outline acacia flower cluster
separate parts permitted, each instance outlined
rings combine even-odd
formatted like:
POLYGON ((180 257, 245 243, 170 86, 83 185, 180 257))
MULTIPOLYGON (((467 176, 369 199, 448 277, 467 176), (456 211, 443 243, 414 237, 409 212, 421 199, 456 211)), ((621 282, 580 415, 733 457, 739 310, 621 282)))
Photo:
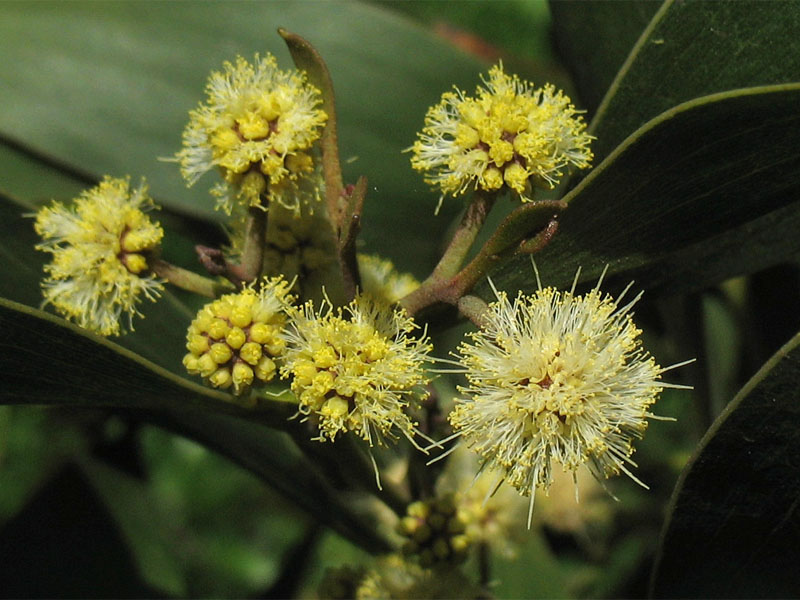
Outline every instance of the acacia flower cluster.
POLYGON ((285 334, 288 343, 281 372, 282 376, 292 378, 291 387, 298 400, 300 413, 319 422, 320 439, 334 440, 337 434, 352 431, 371 445, 382 445, 385 437, 395 437, 394 428, 413 442, 415 424, 406 411, 424 394, 419 388, 429 381, 424 368, 432 347, 425 336, 415 336, 416 324, 403 310, 374 300, 364 295, 359 295, 345 307, 334 310, 330 302, 324 301, 318 311, 310 301, 293 313, 285 334))
MULTIPOLYGON (((142 298, 156 299, 167 281, 209 298, 188 327, 183 366, 213 388, 231 391, 238 405, 268 409, 267 383, 283 379, 285 396, 318 441, 332 442, 349 433, 372 448, 404 437, 416 447, 420 436, 437 447, 456 438, 461 442, 448 467, 456 476, 447 490, 447 468, 432 478, 415 471, 422 463, 407 459, 409 485, 393 483, 384 498, 397 514, 395 531, 404 536, 406 560, 396 555, 390 561, 399 577, 376 570, 345 573, 339 582, 361 596, 395 593, 475 594, 473 587, 455 571, 472 547, 512 553, 522 496, 530 496, 528 526, 537 489, 547 492, 558 469, 573 476, 585 465, 597 480, 624 472, 634 480, 633 442, 645 432, 653 403, 668 384, 660 381, 665 370, 643 349, 630 311, 639 297, 625 302, 600 293, 600 284, 584 295, 547 288, 510 297, 494 288, 495 301, 488 305, 469 292, 500 258, 537 251, 557 229, 538 221, 539 211, 549 220, 555 201, 517 207, 477 253, 473 248, 498 193, 508 192, 523 202, 532 202, 535 188, 554 187, 569 167, 588 168, 593 158, 584 121, 567 96, 549 84, 539 89, 494 65, 472 97, 455 88, 430 109, 412 151, 411 165, 445 196, 476 193, 434 271, 422 281, 397 271, 389 260, 356 252, 366 184, 343 184, 335 144, 317 144, 327 124, 335 132, 330 86, 324 84, 325 98, 298 70, 280 71, 273 55, 250 62, 240 57, 209 76, 205 102, 191 112, 176 159, 189 186, 210 170, 218 170, 223 180, 211 190, 229 220, 230 248, 196 247, 208 277, 170 264, 158 257, 163 230, 144 213, 152 204, 144 184, 132 190, 128 179, 107 178, 80 196, 71 208, 57 202, 38 211, 35 227, 43 241, 36 247, 53 255, 43 287, 46 302, 79 325, 103 335, 118 335, 122 316, 132 319, 142 298), (449 413, 448 395, 430 394, 432 342, 414 315, 442 316, 444 304, 454 316, 457 309, 478 326, 456 350, 454 372, 466 376, 449 413), (448 566, 447 580, 421 568, 448 566), (506 482, 509 494, 494 494, 506 482)), ((293 54, 309 48, 290 43, 293 54)), ((313 81, 326 81, 312 70, 313 81)))
POLYGON ((457 196, 471 189, 493 193, 508 188, 523 201, 531 201, 534 187, 553 188, 569 165, 582 169, 589 166, 593 156, 589 147, 592 137, 585 132, 585 123, 567 96, 550 84, 538 88, 504 72, 501 63, 490 69, 483 86, 478 86, 475 97, 468 96, 459 89, 443 94, 441 102, 430 108, 425 118, 425 126, 411 149, 413 168, 424 173, 426 182, 440 189, 443 195, 457 196))
POLYGON ((131 190, 129 179, 106 177, 99 185, 84 192, 69 207, 57 201, 38 210, 34 228, 43 240, 36 248, 52 254, 52 262, 45 266, 46 277, 42 284, 45 302, 54 306, 57 311, 80 326, 104 336, 120 334, 123 329, 120 323, 123 314, 127 317, 130 329, 133 316, 138 314, 137 305, 143 297, 154 301, 164 289, 161 281, 150 272, 149 260, 157 251, 164 232, 158 223, 153 221, 144 213, 153 206, 144 183, 131 190))
POLYGON ((186 346, 189 351, 182 362, 190 374, 199 374, 215 388, 227 389, 232 386, 235 394, 240 395, 249 389, 252 384, 268 382, 274 378, 277 369, 275 361, 283 353, 285 346, 282 331, 287 319, 286 312, 294 297, 289 293, 289 284, 282 278, 273 278, 256 287, 251 285, 239 293, 225 295, 202 308, 189 326, 186 346))
POLYGON ((630 311, 639 297, 623 305, 599 291, 599 285, 583 296, 541 287, 531 296, 520 293, 511 302, 505 293, 495 290, 496 298, 484 315, 484 325, 458 348, 458 360, 463 366, 467 381, 449 418, 460 439, 482 458, 482 468, 498 472, 501 479, 532 499, 537 487, 546 491, 552 482, 554 462, 566 471, 575 471, 585 463, 598 479, 623 472, 638 482, 631 470, 634 438, 641 437, 652 414, 648 411, 666 384, 659 382, 663 370, 642 347, 639 338, 641 331, 634 325, 630 311))
POLYGON ((239 56, 234 63, 225 62, 223 72, 212 72, 206 87, 207 101, 190 113, 190 120, 183 134, 183 148, 177 155, 183 175, 190 185, 216 166, 225 181, 211 188, 218 200, 218 206, 230 214, 237 202, 249 206, 262 206, 262 196, 295 212, 299 211, 302 203, 318 196, 320 181, 313 156, 312 146, 319 138, 328 115, 319 107, 322 101, 319 91, 309 83, 301 72, 280 70, 273 55, 260 58, 257 54, 253 64, 239 56))

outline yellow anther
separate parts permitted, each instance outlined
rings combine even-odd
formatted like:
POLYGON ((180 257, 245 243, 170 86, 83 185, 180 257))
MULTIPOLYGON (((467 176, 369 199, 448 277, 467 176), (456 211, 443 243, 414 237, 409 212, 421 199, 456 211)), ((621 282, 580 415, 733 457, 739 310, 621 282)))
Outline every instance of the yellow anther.
POLYGON ((265 95, 258 100, 260 114, 268 121, 273 121, 279 117, 281 113, 280 107, 274 93, 265 94, 265 95))
POLYGON ((241 144, 241 140, 235 131, 226 126, 216 131, 210 138, 210 144, 213 149, 214 158, 220 158, 241 144))
POLYGON ((299 381, 303 385, 307 385, 311 383, 318 371, 316 367, 310 362, 306 362, 299 364, 295 367, 294 374, 295 380, 299 381))
POLYGON ((226 368, 222 368, 216 370, 208 379, 211 385, 216 388, 228 388, 233 383, 230 369, 226 368))
POLYGON ((474 128, 478 128, 487 116, 485 111, 479 106, 477 102, 468 100, 458 106, 458 110, 466 124, 474 128))
POLYGON ((455 143, 464 148, 474 148, 480 141, 480 137, 477 131, 472 127, 463 123, 459 123, 456 130, 456 136, 455 143))
POLYGON ((236 306, 231 310, 230 320, 231 324, 237 327, 244 328, 251 324, 252 318, 250 307, 244 306, 236 306))
POLYGON ((209 353, 216 363, 219 365, 226 363, 232 358, 232 349, 225 343, 218 342, 211 345, 209 353))
POLYGON ((239 127, 239 131, 244 138, 250 140, 267 138, 270 133, 270 127, 269 122, 260 115, 254 112, 248 112, 236 121, 239 127))
POLYGON ((246 342, 247 336, 241 328, 237 327, 232 327, 227 333, 225 337, 226 342, 232 349, 237 350, 246 342))
POLYGON ((339 419, 345 417, 349 411, 348 401, 338 396, 334 396, 326 401, 320 410, 321 414, 324 416, 335 419, 339 419))
POLYGON ((329 346, 326 346, 317 350, 313 353, 313 357, 315 364, 318 368, 325 369, 334 366, 337 362, 337 355, 333 348, 329 346))
POLYGON ((182 362, 184 366, 190 374, 197 374, 199 371, 198 358, 192 354, 186 354, 183 359, 182 362))
POLYGON ((313 160, 311 156, 305 153, 299 152, 288 155, 285 161, 286 168, 293 173, 310 173, 313 169, 313 160))
POLYGON ((199 355, 205 352, 209 349, 208 337, 201 335, 195 333, 188 336, 186 348, 195 355, 199 355))
POLYGON ((240 184, 241 194, 246 197, 251 199, 250 205, 253 206, 257 205, 260 198, 267 188, 267 183, 263 175, 253 171, 249 171, 242 179, 240 184))
POLYGON ((274 361, 264 355, 259 361, 255 368, 255 376, 262 381, 268 381, 272 379, 276 372, 276 365, 274 361))
POLYGON ((262 174, 268 177, 274 177, 284 171, 284 162, 280 155, 272 154, 263 158, 258 166, 262 174))
POLYGON ((261 344, 263 344, 269 340, 272 336, 272 329, 268 324, 256 322, 250 328, 248 336, 250 341, 261 344))
POLYGON ((209 335, 215 340, 219 340, 223 339, 226 335, 230 328, 226 321, 216 318, 211 323, 208 328, 209 335))
POLYGON ((146 270, 148 266, 146 259, 140 254, 134 254, 127 254, 123 256, 122 260, 127 270, 133 274, 139 274, 146 270))
POLYGON ((280 356, 284 351, 286 347, 286 342, 281 338, 274 338, 274 340, 268 343, 264 344, 265 349, 266 348, 270 355, 275 356, 280 356))
POLYGON ((514 154, 514 150, 513 146, 510 142, 503 140, 497 140, 496 142, 492 143, 489 152, 489 156, 494 163, 499 167, 502 166, 513 158, 514 154))
POLYGON ((233 366, 232 376, 234 387, 237 392, 253 383, 254 373, 250 366, 242 362, 238 362, 233 366))
MULTIPOLYGON (((121 239, 121 249, 126 252, 134 253, 152 249, 157 245, 162 235, 154 235, 161 232, 155 232, 149 229, 133 229, 124 233, 121 239)), ((142 213, 140 213, 143 218, 144 216, 142 213)))
POLYGON ((262 345, 252 342, 247 342, 240 348, 239 353, 240 358, 251 365, 257 365, 262 356, 262 345))
POLYGON ((488 191, 493 191, 499 189, 503 184, 503 176, 500 170, 494 167, 490 167, 483 173, 479 181, 480 187, 488 191))
POLYGON ((208 377, 218 369, 218 365, 210 355, 207 353, 198 358, 197 364, 197 368, 201 376, 208 377))
POLYGON ((406 515, 398 522, 398 526, 397 528, 399 533, 404 535, 409 536, 419 527, 420 521, 415 517, 406 515))
POLYGON ((505 182, 510 188, 519 193, 524 193, 526 190, 529 175, 523 166, 517 163, 511 163, 505 170, 503 176, 505 182))
POLYGON ((332 388, 335 379, 333 374, 328 371, 319 371, 314 377, 312 381, 312 389, 319 394, 325 394, 332 388))

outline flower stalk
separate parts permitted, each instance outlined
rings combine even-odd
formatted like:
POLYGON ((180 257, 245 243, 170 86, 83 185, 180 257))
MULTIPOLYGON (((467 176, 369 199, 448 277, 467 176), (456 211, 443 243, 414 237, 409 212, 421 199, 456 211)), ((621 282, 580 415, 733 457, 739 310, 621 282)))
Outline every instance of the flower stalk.
POLYGON ((212 279, 177 266, 160 258, 150 261, 149 265, 153 273, 176 287, 186 290, 208 298, 215 298, 222 294, 234 290, 233 286, 226 282, 212 279))

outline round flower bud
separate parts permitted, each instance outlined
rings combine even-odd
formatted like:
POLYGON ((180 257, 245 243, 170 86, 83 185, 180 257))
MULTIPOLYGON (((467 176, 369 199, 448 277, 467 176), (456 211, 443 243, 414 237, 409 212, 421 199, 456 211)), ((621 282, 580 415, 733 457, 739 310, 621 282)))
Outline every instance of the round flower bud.
POLYGON ((184 358, 183 363, 189 373, 201 375, 213 387, 225 389, 232 386, 235 394, 240 395, 249 389, 253 384, 268 382, 274 378, 277 370, 275 360, 280 354, 273 351, 277 346, 263 342, 278 339, 287 318, 285 311, 292 300, 287 282, 281 278, 275 278, 261 284, 257 289, 253 286, 246 288, 239 293, 226 295, 210 303, 200 310, 188 330, 186 347, 189 352, 184 358))

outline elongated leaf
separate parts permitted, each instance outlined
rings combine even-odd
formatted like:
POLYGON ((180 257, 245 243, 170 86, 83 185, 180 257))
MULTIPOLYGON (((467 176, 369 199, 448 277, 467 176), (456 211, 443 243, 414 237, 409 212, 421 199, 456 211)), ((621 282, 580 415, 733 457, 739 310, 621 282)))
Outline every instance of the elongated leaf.
MULTIPOLYGON (((183 379, 115 344, 38 310, 0 298, 0 322, 4 334, 0 343, 0 355, 4 369, 4 384, 0 390, 0 404, 64 404, 101 408, 153 409, 186 411, 198 409, 252 417, 252 412, 233 403, 230 395, 209 389, 183 379)), ((277 423, 281 416, 266 417, 277 423)))
POLYGON ((652 584, 653 595, 657 597, 796 597, 800 592, 800 578, 797 533, 800 522, 797 511, 800 494, 800 405, 797 401, 797 391, 800 386, 800 337, 799 333, 767 362, 731 402, 705 435, 694 455, 684 470, 674 492, 652 584))
POLYGON ((146 415, 148 420, 198 440, 256 473, 322 522, 332 527, 344 536, 373 549, 387 549, 386 544, 375 534, 371 534, 351 509, 341 503, 313 466, 306 465, 304 459, 285 437, 276 438, 277 433, 266 428, 264 423, 284 430, 291 426, 286 421, 295 411, 291 406, 273 406, 268 411, 244 409, 233 403, 231 396, 186 381, 118 346, 44 313, 0 298, 0 322, 4 335, 0 343, 0 357, 5 373, 3 385, 0 389, 0 404, 31 404, 62 405, 129 410, 146 415))
POLYGON ((108 512, 114 517, 116 524, 124 538, 135 562, 140 579, 152 589, 177 597, 186 597, 187 593, 185 574, 175 557, 169 550, 167 542, 161 535, 164 530, 164 517, 148 493, 147 486, 130 476, 94 460, 87 459, 81 463, 83 473, 90 481, 95 491, 104 503, 108 512))
MULTIPOLYGON (((702 96, 739 88, 787 83, 800 80, 800 38, 797 34, 800 23, 800 4, 790 1, 763 2, 756 0, 729 2, 690 2, 667 0, 661 7, 641 37, 617 76, 598 110, 591 127, 592 133, 598 137, 593 147, 598 160, 605 158, 631 133, 657 115, 679 104, 702 96)), ((593 36, 586 36, 583 43, 598 50, 593 36)), ((607 20, 607 27, 612 30, 623 25, 607 20)))
MULTIPOLYGON (((584 280, 595 280, 605 265, 627 282, 635 278, 639 287, 668 289, 670 293, 701 288, 728 277, 761 269, 797 254, 800 244, 797 228, 800 221, 800 179, 800 85, 746 89, 707 97, 677 107, 646 124, 565 198, 570 203, 560 220, 560 229, 553 242, 536 256, 545 284, 568 286, 579 266, 583 267, 584 280)), ((535 287, 529 260, 521 259, 506 264, 494 279, 507 289, 535 287)))
POLYGON ((614 2, 568 2, 551 0, 549 4, 553 20, 553 35, 557 53, 572 74, 580 97, 580 104, 593 115, 618 72, 645 28, 659 8, 661 3, 656 1, 644 2, 640 0, 618 0, 614 2))
POLYGON ((160 595, 145 585, 140 577, 133 559, 113 519, 85 476, 76 465, 68 464, 50 479, 23 510, 0 529, 0 583, 0 598, 156 598, 160 595))
MULTIPOLYGON (((208 190, 218 176, 211 173, 187 191, 175 163, 158 162, 158 157, 171 156, 180 149, 181 135, 190 111, 204 98, 203 89, 210 70, 220 70, 223 61, 269 51, 276 55, 284 69, 293 65, 283 41, 275 30, 280 26, 304 36, 320 51, 331 71, 337 97, 340 141, 347 182, 366 174, 370 183, 365 215, 364 239, 374 252, 383 249, 383 232, 409 220, 415 225, 384 250, 407 268, 434 262, 433 242, 447 225, 447 217, 419 219, 420 212, 431 216, 437 199, 411 170, 402 149, 411 145, 428 106, 453 84, 472 88, 482 67, 477 61, 457 51, 390 11, 357 3, 189 3, 92 2, 0 3, 0 106, 0 130, 97 176, 102 174, 147 176, 155 196, 190 213, 218 217, 208 190)), ((456 204, 444 210, 456 212, 456 204)))

